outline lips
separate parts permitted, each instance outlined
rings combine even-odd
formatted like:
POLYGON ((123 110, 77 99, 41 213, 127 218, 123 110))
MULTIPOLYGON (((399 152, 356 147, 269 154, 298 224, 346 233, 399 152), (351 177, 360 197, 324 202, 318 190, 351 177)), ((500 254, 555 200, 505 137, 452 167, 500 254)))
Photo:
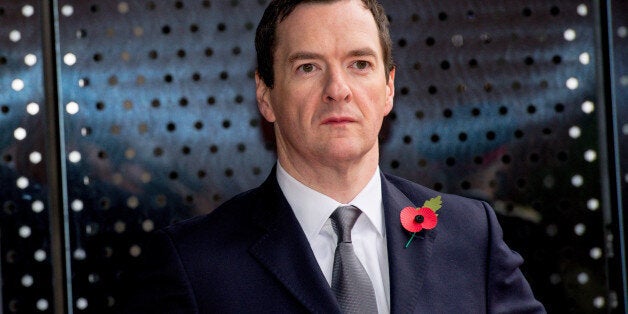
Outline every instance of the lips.
POLYGON ((337 124, 341 124, 355 122, 356 120, 350 117, 330 117, 323 120, 322 124, 332 124, 330 125, 337 124))

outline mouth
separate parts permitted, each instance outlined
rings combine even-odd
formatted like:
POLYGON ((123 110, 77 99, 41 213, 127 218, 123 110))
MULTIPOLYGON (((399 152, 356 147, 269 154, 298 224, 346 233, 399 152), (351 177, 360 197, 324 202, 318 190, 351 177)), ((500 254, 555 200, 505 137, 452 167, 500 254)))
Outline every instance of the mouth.
POLYGON ((322 124, 325 125, 341 125, 350 123, 355 122, 355 119, 353 119, 349 117, 331 117, 323 120, 322 124))

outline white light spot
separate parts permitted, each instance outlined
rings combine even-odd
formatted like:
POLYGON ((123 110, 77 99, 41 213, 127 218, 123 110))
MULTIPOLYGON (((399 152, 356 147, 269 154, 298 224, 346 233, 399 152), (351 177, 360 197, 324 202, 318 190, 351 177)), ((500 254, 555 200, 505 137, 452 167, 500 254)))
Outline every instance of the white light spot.
POLYGON ((617 30, 617 35, 621 38, 626 38, 628 35, 628 28, 625 26, 619 26, 617 30))
POLYGON ((587 208, 592 211, 594 211, 598 210, 600 205, 599 200, 592 198, 587 201, 587 208))
POLYGON ((583 17, 588 15, 588 9, 587 5, 583 4, 581 4, 577 6, 577 12, 580 16, 584 16, 583 17))
POLYGON ((142 229, 146 232, 151 232, 154 228, 154 224, 152 220, 148 219, 142 222, 142 229))
POLYGON ((25 177, 20 177, 16 180, 16 184, 18 188, 22 189, 26 189, 29 185, 29 180, 25 177))
POLYGON ((40 108, 38 104, 33 102, 32 102, 28 104, 27 103, 26 109, 27 113, 28 113, 31 115, 35 115, 39 113, 40 108))
POLYGON ((593 299, 593 304, 595 308, 603 308, 605 305, 605 298, 601 296, 598 296, 593 299))
POLYGON ((66 106, 66 111, 71 115, 73 115, 79 112, 79 106, 76 102, 72 101, 73 102, 69 102, 66 106))
POLYGON ((589 162, 592 162, 596 160, 597 158, 597 153, 593 150, 586 150, 584 154, 584 159, 589 162))
POLYGON ((68 158, 71 163, 77 163, 81 161, 82 157, 79 151, 73 151, 68 154, 68 158))
POLYGON ((569 136, 574 139, 579 138, 581 135, 581 129, 577 126, 572 126, 569 130, 569 136))
POLYGON ((120 2, 118 5, 118 9, 119 13, 124 14, 125 14, 129 12, 129 6, 127 2, 120 2))
POLYGON ((25 86, 24 82, 20 79, 14 79, 11 84, 12 89, 19 92, 20 91, 25 87, 25 86))
POLYGON ((64 5, 61 9, 62 16, 63 15, 67 17, 71 16, 74 12, 74 8, 70 5, 64 5))
POLYGON ((570 77, 566 82, 566 87, 571 90, 573 90, 577 89, 579 84, 578 79, 574 78, 575 77, 570 77))
POLYGON ((71 209, 76 212, 79 212, 83 210, 84 206, 83 201, 79 199, 75 199, 71 204, 71 209))
POLYGON ((127 199, 127 206, 132 209, 134 209, 138 207, 139 203, 139 201, 137 197, 136 196, 132 196, 127 199))
POLYGON ((134 245, 132 246, 131 246, 129 251, 130 255, 134 257, 138 257, 141 253, 141 249, 138 245, 134 245))
POLYGON ((584 180, 582 176, 577 174, 578 175, 574 175, 571 179, 571 184, 575 187, 580 187, 583 185, 584 181, 584 180))
POLYGON ((34 213, 39 213, 43 211, 45 207, 43 202, 39 200, 37 200, 32 203, 31 207, 34 213))
POLYGON ((464 45, 464 38, 462 35, 458 34, 454 35, 453 35, 451 39, 452 44, 456 47, 460 47, 464 45))
POLYGON ((570 41, 572 41, 576 39, 576 34, 575 30, 571 29, 567 29, 566 31, 565 29, 564 36, 565 40, 570 41))
POLYGON ((114 228, 115 232, 119 233, 123 233, 126 229, 126 224, 122 221, 117 221, 116 223, 115 221, 114 228))
POLYGON ((77 309, 81 310, 85 310, 88 306, 88 302, 87 299, 83 298, 78 298, 76 302, 76 305, 77 309))
POLYGON ((39 262, 43 262, 47 257, 47 255, 45 251, 41 249, 35 251, 34 255, 34 259, 39 262))
POLYGON ((23 226, 19 228, 18 232, 20 237, 25 238, 29 238, 32 233, 31 228, 27 226, 23 226))
POLYGON ((589 254, 592 259, 596 260, 601 258, 602 256, 602 251, 599 247, 595 247, 591 249, 589 254))
POLYGON ((586 52, 584 52, 579 55, 579 59, 580 63, 584 65, 588 65, 590 62, 590 54, 586 52))
POLYGON ((17 30, 12 30, 9 34, 9 39, 13 42, 18 42, 21 38, 21 33, 17 30))
POLYGON ((65 64, 69 66, 71 66, 75 64, 77 60, 76 55, 75 55, 72 53, 66 53, 63 58, 65 64))
POLYGON ((580 283, 582 285, 587 284, 589 280, 589 275, 583 272, 578 274, 577 279, 578 283, 580 283))
POLYGON ((74 259, 79 260, 84 260, 86 257, 86 253, 83 249, 79 248, 75 250, 73 254, 74 259))
POLYGON ((37 62, 37 57, 33 54, 26 54, 24 58, 24 63, 29 66, 34 66, 37 62))
POLYGON ((48 309, 49 305, 48 301, 45 299, 40 299, 36 302, 36 306, 38 310, 42 311, 46 311, 48 309))
POLYGON ((29 153, 29 158, 30 162, 34 164, 39 164, 42 160, 42 156, 40 152, 35 151, 30 154, 29 153))
POLYGON ((579 236, 581 236, 585 233, 586 229, 586 226, 584 224, 580 223, 574 226, 574 233, 579 236))
POLYGON ((594 112, 595 108, 595 104, 591 101, 587 100, 588 101, 583 102, 581 106, 582 111, 587 114, 590 114, 594 112))
POLYGON ((79 87, 84 87, 86 86, 86 82, 85 79, 79 79, 78 83, 79 87))
POLYGON ((32 276, 28 274, 25 274, 21 279, 21 284, 25 287, 31 287, 34 282, 34 280, 32 276))
POLYGON ((555 285, 561 282, 561 278, 559 274, 555 273, 550 275, 550 282, 555 285))
POLYGON ((628 75, 622 75, 620 78, 620 85, 623 87, 628 87, 628 75))
POLYGON ((628 135, 628 122, 626 125, 625 123, 622 127, 622 131, 623 135, 628 135))
POLYGON ((15 139, 16 139, 19 141, 23 140, 27 137, 27 133, 25 129, 21 127, 17 127, 19 128, 15 129, 14 134, 15 139))
POLYGON ((22 8, 22 12, 23 16, 28 17, 32 16, 34 13, 34 7, 30 5, 24 5, 22 8))

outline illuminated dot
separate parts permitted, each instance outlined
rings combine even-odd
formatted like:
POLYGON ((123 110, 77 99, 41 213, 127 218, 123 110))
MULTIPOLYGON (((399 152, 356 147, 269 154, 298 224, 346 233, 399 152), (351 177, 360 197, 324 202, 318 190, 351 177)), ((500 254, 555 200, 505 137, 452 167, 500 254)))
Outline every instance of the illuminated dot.
POLYGON ((628 122, 626 125, 625 123, 622 127, 622 131, 623 135, 628 135, 628 122))
POLYGON ((13 90, 17 91, 21 91, 25 86, 24 82, 20 79, 16 79, 12 81, 11 86, 13 90))
POLYGON ((118 5, 118 9, 119 13, 124 14, 125 14, 129 12, 129 6, 127 2, 120 2, 118 5))
POLYGON ((39 164, 42 160, 42 156, 40 152, 35 151, 30 154, 29 153, 29 158, 30 162, 34 164, 39 164))
POLYGON ((34 66, 37 62, 37 57, 33 54, 26 54, 24 58, 24 63, 29 66, 34 66))
POLYGON ((464 39, 462 35, 458 34, 457 34, 453 36, 452 36, 451 40, 452 44, 456 47, 459 47, 463 46, 464 43, 464 39))
POLYGON ((66 111, 71 115, 73 115, 79 112, 79 106, 77 103, 72 101, 73 102, 69 102, 66 106, 66 111))
POLYGON ((579 59, 580 63, 584 65, 588 65, 590 62, 590 54, 586 52, 584 52, 579 55, 579 59))
POLYGON ((39 200, 37 200, 33 202, 31 206, 32 211, 36 213, 39 213, 43 211, 45 207, 43 202, 39 200))
POLYGON ((586 226, 584 224, 580 223, 574 226, 574 233, 579 236, 581 236, 585 233, 586 229, 586 226))
POLYGON ((594 112, 595 108, 595 104, 591 101, 585 101, 581 106, 582 111, 587 114, 590 114, 594 112))
POLYGON ((597 158, 597 153, 593 150, 586 150, 584 154, 584 159, 589 162, 592 162, 596 160, 597 158))
POLYGON ((595 247, 591 249, 589 253, 590 257, 596 260, 601 258, 602 256, 602 251, 599 247, 595 247))
POLYGON ((592 211, 594 211, 598 210, 600 205, 599 200, 592 198, 587 201, 587 208, 592 211))
POLYGON ((605 298, 601 296, 598 296, 593 299, 593 304, 595 308, 603 308, 605 305, 605 298))
POLYGON ((22 8, 22 12, 23 16, 28 17, 32 16, 34 13, 34 7, 30 5, 24 5, 22 8))
POLYGON ((74 259, 79 260, 84 260, 86 257, 86 253, 83 249, 79 248, 74 251, 73 254, 74 259))
POLYGON ((47 255, 45 251, 41 249, 38 249, 34 254, 34 259, 39 262, 43 262, 47 257, 47 255))
POLYGON ((621 38, 626 38, 628 35, 628 28, 625 26, 619 26, 617 30, 617 35, 621 38))
POLYGON ((566 87, 571 90, 574 90, 578 88, 579 83, 577 79, 573 77, 570 77, 566 82, 566 87))
POLYGON ((574 187, 580 187, 583 185, 584 181, 583 177, 580 175, 575 175, 571 178, 571 182, 574 187))
POLYGON ((582 285, 588 283, 589 279, 589 275, 583 272, 577 275, 577 281, 582 285))
POLYGON ((20 237, 25 238, 29 238, 32 233, 31 228, 27 226, 23 226, 19 228, 18 232, 20 237))
POLYGON ((628 87, 628 75, 624 75, 620 77, 620 84, 624 87, 628 87))
POLYGON ((84 79, 79 79, 78 82, 79 87, 85 87, 87 85, 87 81, 84 79))
POLYGON ((12 30, 9 34, 9 39, 13 42, 18 42, 21 38, 21 33, 17 30, 12 30))
POLYGON ((134 257, 138 257, 141 253, 141 249, 138 245, 134 245, 130 247, 129 251, 130 255, 134 257))
POLYGON ((132 209, 134 209, 138 207, 139 203, 139 201, 137 197, 136 196, 132 196, 127 199, 127 206, 132 209))
POLYGON ((567 29, 566 31, 565 29, 564 36, 565 40, 570 41, 572 41, 576 39, 576 34, 575 30, 571 29, 567 29))
POLYGON ((15 139, 16 139, 19 141, 23 140, 27 137, 27 133, 25 129, 20 127, 19 126, 16 130, 15 128, 14 135, 15 139))
POLYGON ((70 5, 64 5, 61 9, 62 16, 63 15, 67 17, 71 16, 74 12, 74 8, 70 5))
POLYGON ((84 206, 83 201, 79 199, 75 199, 77 200, 72 201, 71 205, 71 209, 76 212, 79 212, 83 210, 84 206))
POLYGON ((68 156, 69 161, 73 163, 77 163, 81 161, 82 157, 79 151, 73 151, 69 153, 68 156))
POLYGON ((18 188, 22 189, 26 189, 29 185, 29 180, 25 177, 20 177, 16 180, 16 184, 18 188))
POLYGON ((69 66, 71 66, 75 64, 77 60, 76 55, 75 55, 72 53, 68 53, 64 55, 63 59, 65 64, 69 66))
POLYGON ((122 221, 118 221, 114 224, 114 228, 115 232, 119 233, 123 233, 126 229, 126 224, 122 221))
POLYGON ((574 126, 569 129, 569 136, 574 139, 579 138, 581 135, 581 130, 578 126, 574 126))
POLYGON ((561 278, 559 274, 558 274, 555 273, 550 275, 550 282, 555 285, 561 282, 561 278))
POLYGON ((27 103, 26 109, 27 113, 28 113, 31 115, 35 115, 39 113, 40 109, 39 105, 36 103, 32 102, 28 104, 27 103))
POLYGON ((584 16, 583 17, 588 15, 588 9, 587 5, 583 4, 581 4, 577 6, 577 12, 580 16, 584 16))
POLYGON ((83 298, 78 298, 76 302, 76 305, 77 309, 81 310, 85 310, 88 306, 88 302, 87 299, 83 298))
POLYGON ((38 310, 42 311, 46 311, 48 309, 49 305, 48 301, 45 299, 40 299, 36 302, 36 306, 38 310))
POLYGON ((148 219, 142 222, 142 229, 146 232, 151 232, 154 228, 154 224, 152 220, 148 219))
POLYGON ((21 282, 24 287, 31 287, 34 282, 34 280, 32 276, 28 274, 26 274, 21 278, 21 282))

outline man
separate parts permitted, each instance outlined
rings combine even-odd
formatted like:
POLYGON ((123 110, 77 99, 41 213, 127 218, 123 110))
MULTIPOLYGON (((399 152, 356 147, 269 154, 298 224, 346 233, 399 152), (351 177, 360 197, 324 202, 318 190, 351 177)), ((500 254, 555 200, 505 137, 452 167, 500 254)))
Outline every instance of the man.
POLYGON ((232 198, 210 214, 173 225, 158 233, 149 252, 151 261, 140 278, 141 288, 134 299, 139 306, 131 311, 158 313, 239 313, 243 312, 282 313, 308 312, 329 313, 349 312, 418 313, 544 312, 518 268, 523 259, 507 247, 492 209, 485 203, 435 192, 405 180, 380 173, 378 135, 383 118, 392 110, 395 74, 385 12, 375 0, 301 1, 280 0, 270 3, 259 25, 256 38, 259 68, 256 77, 256 94, 260 113, 273 125, 276 136, 278 163, 262 186, 232 198), (420 225, 433 229, 413 233, 406 230, 401 223, 420 225), (429 213, 440 208, 437 216, 417 211, 425 204, 429 213), (408 206, 411 217, 406 222, 400 215, 408 206))

